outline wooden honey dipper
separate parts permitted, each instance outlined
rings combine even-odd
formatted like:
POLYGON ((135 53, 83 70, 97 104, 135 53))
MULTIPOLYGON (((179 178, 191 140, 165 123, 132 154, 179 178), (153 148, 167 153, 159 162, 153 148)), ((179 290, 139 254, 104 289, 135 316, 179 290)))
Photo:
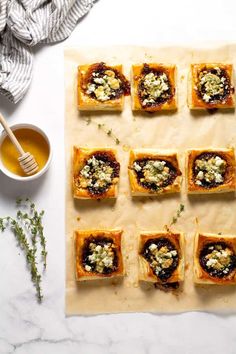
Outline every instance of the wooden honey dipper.
POLYGON ((33 155, 28 152, 25 152, 24 150, 16 138, 14 134, 10 128, 8 124, 0 112, 0 122, 7 134, 18 151, 20 155, 18 159, 20 165, 22 169, 26 175, 30 175, 34 174, 38 171, 39 167, 33 155))

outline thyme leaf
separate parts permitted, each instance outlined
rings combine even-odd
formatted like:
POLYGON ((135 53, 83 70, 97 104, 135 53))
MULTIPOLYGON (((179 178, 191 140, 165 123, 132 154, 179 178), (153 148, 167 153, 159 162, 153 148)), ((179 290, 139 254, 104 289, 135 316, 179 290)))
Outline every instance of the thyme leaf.
POLYGON ((42 260, 44 269, 46 269, 47 264, 47 260, 46 241, 44 234, 44 230, 42 221, 44 213, 44 211, 37 211, 35 204, 31 202, 29 198, 23 199, 19 197, 16 201, 16 205, 18 209, 15 218, 9 216, 0 218, 0 231, 3 232, 6 228, 10 229, 13 233, 17 241, 20 248, 24 253, 26 260, 27 265, 31 275, 31 279, 36 289, 36 295, 39 302, 42 302, 43 297, 41 287, 41 283, 42 279, 38 265, 37 252, 38 254, 38 244, 40 244, 41 254, 41 260, 42 260))
POLYGON ((121 144, 120 143, 120 140, 114 133, 112 129, 108 127, 103 123, 104 124, 98 123, 97 123, 90 118, 86 118, 85 120, 87 125, 90 125, 88 124, 92 123, 96 124, 98 129, 104 131, 102 132, 106 133, 106 135, 110 137, 114 140, 117 145, 121 144))
POLYGON ((177 223, 178 219, 180 218, 182 213, 185 209, 185 206, 182 204, 181 203, 176 213, 176 215, 174 215, 170 224, 171 227, 172 225, 177 223))
POLYGON ((114 131, 110 128, 106 127, 106 125, 104 124, 97 123, 97 125, 98 129, 103 130, 107 135, 108 136, 112 138, 118 146, 119 143, 120 145, 120 141, 113 132, 114 131))

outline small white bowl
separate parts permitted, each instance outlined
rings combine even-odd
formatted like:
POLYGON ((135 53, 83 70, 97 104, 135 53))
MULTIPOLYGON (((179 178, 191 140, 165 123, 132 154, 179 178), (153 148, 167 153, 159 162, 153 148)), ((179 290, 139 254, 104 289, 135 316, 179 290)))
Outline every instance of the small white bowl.
MULTIPOLYGON (((13 179, 19 181, 30 181, 38 179, 41 176, 47 171, 51 162, 52 157, 52 153, 51 146, 48 136, 38 127, 34 125, 26 123, 21 123, 23 124, 16 124, 10 127, 13 131, 24 128, 33 130, 41 134, 47 143, 49 148, 49 156, 47 161, 45 165, 40 171, 35 174, 31 176, 24 176, 26 177, 16 175, 7 169, 4 165, 1 159, 1 154, 0 157, 0 169, 4 174, 13 179)), ((0 136, 0 150, 2 144, 4 140, 7 135, 5 131, 4 130, 0 136)))

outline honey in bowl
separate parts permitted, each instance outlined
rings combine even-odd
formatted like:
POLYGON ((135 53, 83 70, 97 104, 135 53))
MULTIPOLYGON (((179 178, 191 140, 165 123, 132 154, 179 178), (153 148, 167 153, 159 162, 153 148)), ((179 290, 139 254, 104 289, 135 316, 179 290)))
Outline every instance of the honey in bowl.
MULTIPOLYGON (((45 166, 48 160, 50 151, 48 143, 44 137, 38 132, 32 129, 28 128, 20 128, 12 131, 18 140, 25 152, 28 152, 33 155, 39 167, 37 174, 45 166)), ((14 174, 22 177, 26 177, 26 175, 20 166, 18 159, 20 155, 11 141, 7 135, 3 141, 1 145, 0 154, 1 160, 6 169, 7 169, 14 174)))

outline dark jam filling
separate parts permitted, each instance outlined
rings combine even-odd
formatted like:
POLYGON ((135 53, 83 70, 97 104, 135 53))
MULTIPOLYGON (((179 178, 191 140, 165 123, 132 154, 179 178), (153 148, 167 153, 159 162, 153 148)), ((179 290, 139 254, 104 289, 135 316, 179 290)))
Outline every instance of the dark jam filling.
POLYGON ((153 244, 157 245, 157 249, 160 250, 162 246, 163 247, 167 247, 168 251, 168 252, 173 251, 177 251, 173 243, 168 239, 164 237, 163 238, 155 239, 151 239, 146 242, 143 247, 141 254, 149 263, 152 269, 154 274, 163 282, 167 282, 168 280, 176 269, 179 263, 179 258, 178 251, 176 256, 172 256, 173 263, 169 266, 171 267, 161 269, 158 275, 156 275, 155 270, 155 269, 151 264, 155 259, 154 255, 152 253, 149 248, 150 245, 153 244))
POLYGON ((199 80, 197 92, 198 96, 205 102, 208 103, 215 103, 224 101, 230 94, 231 92, 231 86, 230 79, 227 73, 224 69, 220 69, 220 73, 215 69, 214 68, 210 69, 205 68, 199 73, 198 80, 199 80), (211 95, 209 101, 207 102, 203 99, 204 95, 207 94, 206 85, 206 83, 201 84, 201 77, 208 73, 210 73, 217 76, 221 79, 222 78, 226 79, 225 80, 223 84, 223 92, 224 93, 220 94, 211 95))
MULTIPOLYGON (((120 169, 120 165, 113 156, 114 155, 104 152, 97 152, 99 153, 94 153, 90 158, 93 156, 98 160, 105 162, 107 166, 110 166, 113 170, 111 177, 111 181, 115 178, 119 178, 120 169)), ((91 195, 97 196, 101 195, 107 191, 110 187, 112 184, 112 182, 110 183, 107 182, 103 187, 95 187, 96 181, 97 183, 97 178, 95 177, 93 178, 92 179, 92 185, 87 187, 87 189, 91 195)), ((90 165, 91 176, 94 173, 96 173, 96 168, 90 165)), ((86 166, 87 162, 85 162, 86 166)))
POLYGON ((141 171, 137 171, 134 169, 137 175, 138 183, 145 188, 146 188, 153 191, 157 191, 172 184, 176 178, 177 176, 177 172, 173 165, 167 161, 163 160, 159 160, 161 161, 165 161, 166 162, 165 166, 169 168, 169 173, 168 171, 169 177, 159 186, 153 182, 154 183, 143 181, 140 180, 144 178, 144 171, 143 169, 148 162, 148 161, 152 161, 155 159, 141 159, 139 160, 134 161, 142 168, 141 171))
POLYGON ((91 267, 91 272, 93 272, 101 274, 109 274, 117 270, 118 266, 118 260, 117 251, 114 245, 113 239, 106 237, 94 237, 92 236, 85 240, 85 241, 82 252, 82 262, 84 269, 86 265, 87 265, 91 267), (92 255, 92 251, 90 250, 89 246, 92 242, 93 243, 97 246, 99 245, 103 247, 109 243, 113 245, 113 248, 112 248, 114 256, 113 262, 113 266, 111 267, 104 267, 104 269, 102 273, 97 272, 96 269, 96 264, 91 262, 89 259, 89 256, 92 255))
POLYGON ((223 251, 227 248, 233 250, 224 242, 218 242, 214 243, 210 243, 204 246, 200 253, 199 259, 201 267, 209 274, 213 277, 219 278, 223 278, 227 276, 233 271, 235 270, 236 266, 236 257, 234 253, 230 257, 230 263, 226 267, 230 270, 226 273, 223 272, 224 269, 220 270, 215 269, 211 267, 208 267, 207 264, 208 259, 206 257, 207 255, 212 253, 212 251, 216 249, 216 246, 221 246, 223 251), (211 249, 212 246, 215 249, 211 249))
MULTIPOLYGON (((197 160, 207 160, 207 161, 213 157, 214 157, 218 156, 224 160, 224 156, 223 158, 218 152, 217 154, 213 153, 203 153, 196 157, 196 158, 193 165, 193 174, 196 182, 196 177, 198 173, 201 169, 197 168, 195 162, 197 160)), ((217 182, 213 180, 214 181, 209 182, 204 179, 202 180, 201 181, 201 186, 208 189, 212 188, 224 183, 224 181, 222 182, 217 182)), ((226 164, 226 169, 224 173, 220 174, 224 177, 227 169, 227 165, 226 164)))
POLYGON ((159 69, 150 68, 148 64, 144 64, 143 67, 141 74, 141 78, 138 85, 138 94, 141 105, 145 108, 158 106, 170 100, 173 96, 173 91, 171 83, 168 77, 168 75, 165 71, 157 70, 159 69), (147 91, 144 84, 145 78, 145 76, 150 73, 153 73, 156 77, 157 78, 163 74, 166 74, 167 78, 166 84, 168 85, 168 90, 164 91, 160 96, 155 98, 154 102, 148 102, 148 103, 144 105, 143 103, 145 99, 150 99, 150 95, 147 91))
POLYGON ((84 90, 84 92, 92 98, 97 100, 97 98, 94 92, 91 92, 89 95, 87 92, 88 85, 93 84, 98 88, 100 86, 99 84, 94 82, 94 78, 93 74, 97 74, 96 78, 103 78, 104 74, 106 76, 105 71, 110 70, 114 72, 115 74, 115 79, 119 79, 120 81, 120 87, 117 89, 111 89, 112 94, 109 98, 109 100, 119 99, 122 95, 130 95, 130 84, 126 77, 116 69, 105 65, 105 63, 101 62, 102 63, 98 63, 91 65, 86 75, 84 84, 82 86, 84 90))

